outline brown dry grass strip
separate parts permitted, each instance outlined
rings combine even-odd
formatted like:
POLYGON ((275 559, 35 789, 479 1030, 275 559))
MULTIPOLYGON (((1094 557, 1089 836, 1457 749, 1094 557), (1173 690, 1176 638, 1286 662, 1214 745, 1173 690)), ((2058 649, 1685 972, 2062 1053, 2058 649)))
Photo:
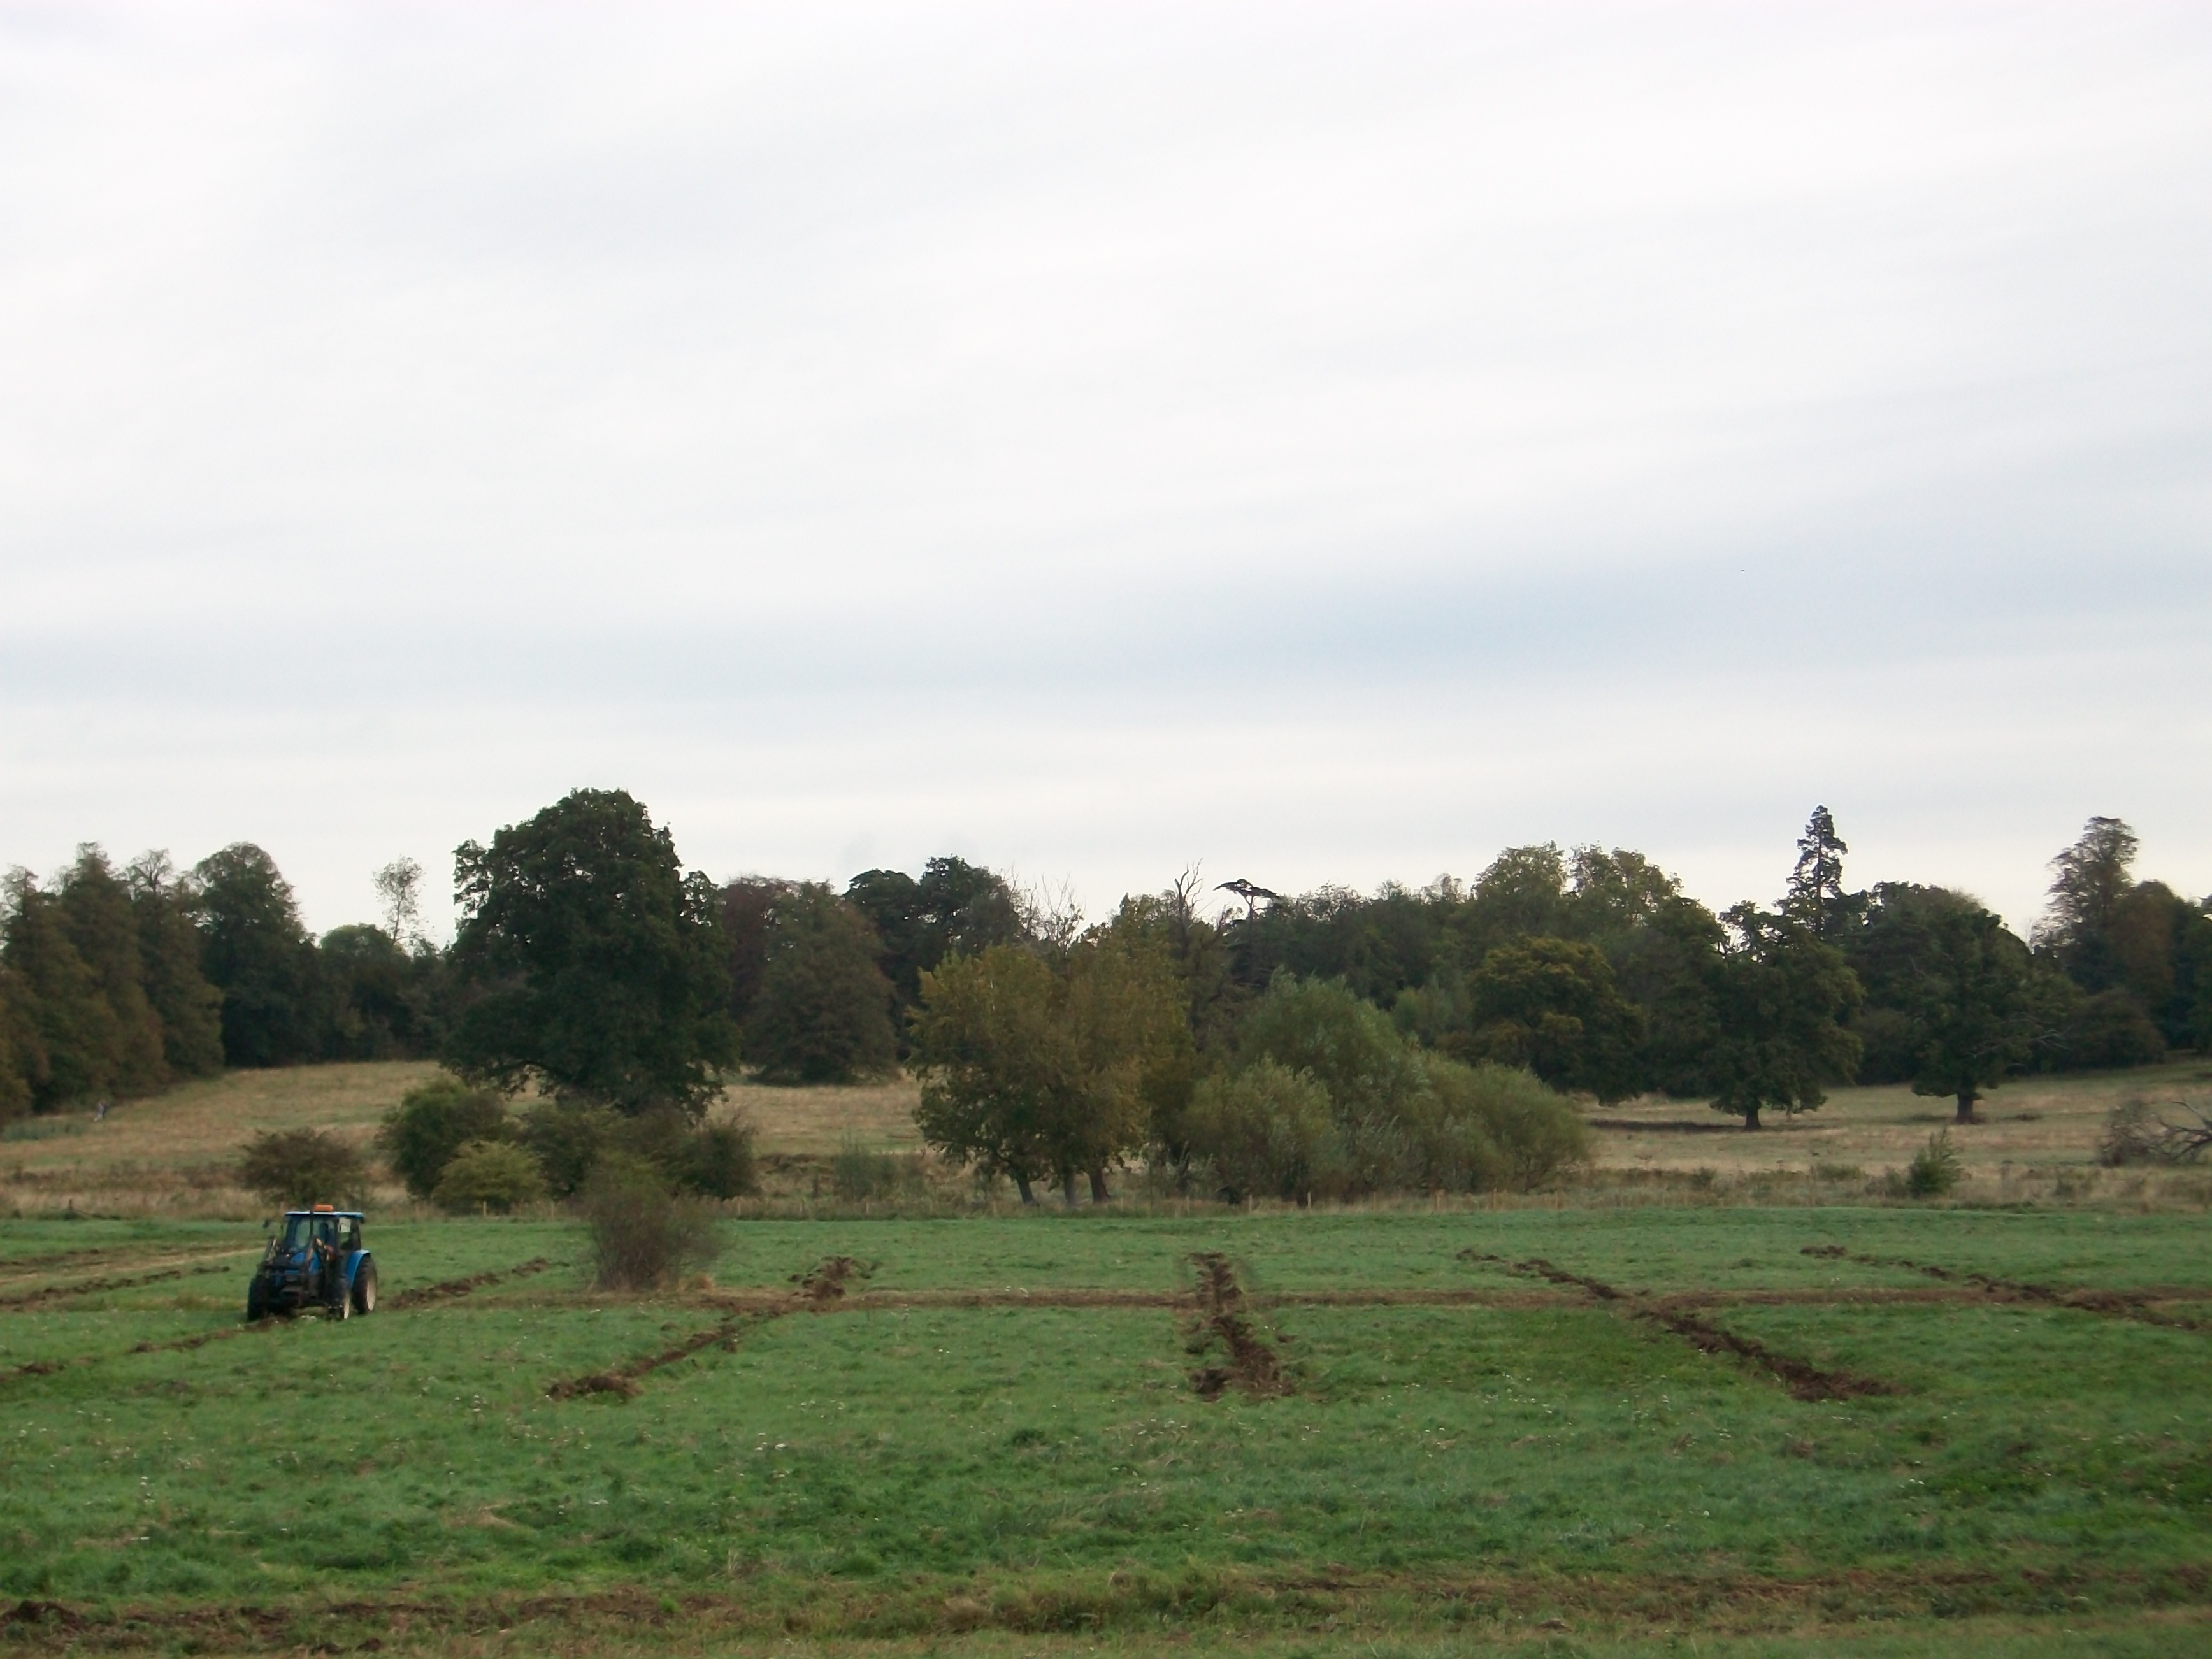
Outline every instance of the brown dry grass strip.
POLYGON ((234 1652, 441 1650, 453 1638, 512 1638, 499 1650, 592 1650, 605 1644, 656 1650, 750 1635, 781 1646, 793 1639, 929 1639, 992 1631, 1036 1636, 1146 1631, 1176 1636, 1200 1620, 1211 1628, 1308 1630, 1322 1618, 1340 1630, 1373 1620, 1400 1633, 1409 1616, 1443 1616, 1452 1629, 1534 1634, 1579 1622, 1710 1634, 1862 1628, 1869 1622, 2002 1613, 2057 1618, 2053 1607, 2087 1595, 2106 1609, 2205 1611, 2212 1595, 2212 1571, 2193 1563, 2154 1569, 1997 1568, 1949 1564, 1914 1568, 1838 1570, 1785 1578, 1735 1573, 1492 1575, 1476 1572, 1212 1571, 939 1578, 890 1588, 809 1580, 802 1597, 617 1585, 580 1593, 520 1595, 444 1601, 404 1595, 318 1602, 92 1608, 29 1597, 0 1612, 9 1646, 18 1650, 131 1652, 174 1649, 180 1642, 234 1652))

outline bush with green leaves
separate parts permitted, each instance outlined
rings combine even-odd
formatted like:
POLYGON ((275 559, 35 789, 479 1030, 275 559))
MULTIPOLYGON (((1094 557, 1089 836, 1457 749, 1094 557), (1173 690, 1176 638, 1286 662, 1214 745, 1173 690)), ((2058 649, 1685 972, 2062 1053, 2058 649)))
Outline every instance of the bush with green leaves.
POLYGON ((368 1167, 360 1152, 348 1142, 328 1131, 306 1128, 258 1133, 245 1149, 235 1173, 238 1183, 273 1206, 305 1208, 319 1202, 352 1206, 366 1194, 369 1185, 368 1167))
POLYGON ((462 1146, 448 1162, 432 1196, 440 1206, 453 1213, 483 1212, 502 1213, 546 1197, 546 1184, 538 1161, 524 1147, 505 1140, 477 1140, 462 1146))
POLYGON ((1914 1197, 1933 1197, 1945 1195, 1955 1188, 1962 1175, 1958 1152, 1951 1146, 1948 1127, 1934 1133, 1906 1168, 1905 1184, 1907 1194, 1914 1197))
POLYGON ((1252 1006, 1227 1078, 1202 1084, 1186 1120, 1194 1148, 1212 1159, 1231 1190, 1310 1196, 1398 1191, 1528 1189, 1550 1182, 1589 1157, 1589 1133, 1567 1100, 1527 1072, 1489 1062, 1471 1066, 1423 1048, 1382 1012, 1339 981, 1301 981, 1285 975, 1252 1006), (1328 1129, 1322 1132, 1314 1111, 1315 1088, 1328 1104, 1328 1129), (1265 1064, 1275 1073, 1242 1082, 1265 1064))
POLYGON ((379 1148, 413 1197, 428 1200, 439 1186, 449 1163, 465 1144, 511 1140, 515 1132, 505 1100, 493 1090, 470 1086, 449 1073, 442 1073, 406 1092, 398 1105, 385 1117, 376 1137, 379 1148))
POLYGON ((641 1291, 665 1287, 712 1264, 719 1248, 718 1229, 713 1213, 700 1199, 676 1194, 660 1171, 641 1159, 616 1152, 600 1160, 577 1200, 590 1235, 596 1284, 602 1289, 641 1291))
POLYGON ((524 1115, 520 1130, 521 1142, 537 1158, 551 1195, 569 1197, 586 1187, 596 1167, 608 1158, 626 1157, 652 1165, 675 1188, 719 1199, 741 1196, 756 1189, 757 1165, 751 1127, 742 1121, 699 1123, 677 1109, 665 1109, 627 1117, 601 1105, 558 1101, 539 1106, 524 1115))
POLYGON ((1215 1074, 1200 1081, 1182 1120, 1184 1136, 1192 1155, 1209 1164, 1224 1194, 1233 1201, 1260 1195, 1304 1202, 1340 1196, 1346 1189, 1347 1177, 1346 1146, 1333 1115, 1328 1091, 1310 1073, 1292 1071, 1264 1055, 1235 1074, 1215 1074))

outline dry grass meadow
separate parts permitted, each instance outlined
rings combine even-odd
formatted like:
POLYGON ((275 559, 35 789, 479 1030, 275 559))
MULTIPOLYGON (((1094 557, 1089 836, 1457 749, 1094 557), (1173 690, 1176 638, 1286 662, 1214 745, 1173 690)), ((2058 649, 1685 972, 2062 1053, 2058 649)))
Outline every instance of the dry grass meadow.
MULTIPOLYGON (((0 1215, 254 1216, 260 1206, 230 1177, 238 1151, 258 1130, 310 1126, 331 1129, 366 1146, 382 1115, 435 1067, 428 1062, 387 1062, 237 1072, 113 1108, 102 1121, 78 1113, 16 1122, 0 1141, 0 1215)), ((1663 1201, 1859 1202, 1871 1196, 1950 1120, 1951 1104, 1896 1086, 1839 1089, 1817 1113, 1772 1118, 1755 1133, 1695 1103, 1650 1098, 1587 1110, 1597 1131, 1597 1166, 1585 1185, 1536 1200, 1557 1204, 1663 1201)), ((2160 1207, 2212 1206, 2212 1172, 2100 1170, 2094 1154, 2112 1107, 2129 1097, 2212 1103, 2212 1057, 2179 1055, 2162 1067, 2013 1082, 1984 1102, 1981 1123, 1950 1133, 1966 1177, 1956 1198, 1973 1203, 2100 1200, 2160 1207)), ((849 1143, 890 1153, 917 1152, 915 1083, 902 1078, 853 1087, 775 1088, 741 1082, 726 1091, 714 1112, 753 1124, 772 1196, 818 1198, 826 1162, 849 1143)), ((406 1203, 396 1184, 373 1195, 387 1210, 406 1203)), ((947 1170, 935 1184, 957 1190, 947 1170)))

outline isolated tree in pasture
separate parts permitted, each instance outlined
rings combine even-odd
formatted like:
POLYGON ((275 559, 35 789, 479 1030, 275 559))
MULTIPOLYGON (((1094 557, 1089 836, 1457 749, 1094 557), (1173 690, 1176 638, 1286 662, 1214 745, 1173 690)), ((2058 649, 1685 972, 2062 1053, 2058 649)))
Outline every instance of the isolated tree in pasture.
POLYGON ((223 1061, 221 991, 208 981, 202 969, 203 939, 194 919, 198 900, 190 883, 180 878, 166 853, 149 851, 132 861, 125 872, 142 963, 143 991, 159 1021, 165 1066, 172 1077, 202 1076, 221 1071, 223 1061))
POLYGON ((319 1057, 326 1000, 314 945, 301 923, 291 888, 267 852, 252 843, 234 843, 203 860, 194 869, 204 975, 222 994, 221 1023, 226 1062, 235 1066, 266 1066, 296 1063, 319 1057))
POLYGON ((1492 950, 1468 981, 1469 1014, 1477 1055, 1528 1069, 1554 1087, 1591 1093, 1609 1103, 1638 1092, 1644 1021, 1638 1011, 1620 994, 1605 955, 1593 944, 1533 936, 1492 950))
POLYGON ((892 988, 878 966, 878 945, 867 920, 824 884, 808 883, 785 890, 765 910, 763 959, 758 990, 744 1027, 744 1052, 763 1081, 781 1084, 845 1083, 890 1072, 896 1064, 898 1044, 891 1023, 892 988))
POLYGON ((1865 987, 1868 1000, 1902 1018, 1906 1076, 1918 1093, 1955 1100, 1957 1123, 1972 1123, 1975 1102, 2031 1058, 2035 1031, 2032 954, 1992 912, 1966 896, 1934 888, 1887 883, 1872 890, 1847 952, 1865 987))
POLYGON ((1861 1042, 1844 1024, 1863 1000, 1862 987, 1843 955, 1793 919, 1744 903, 1726 913, 1729 943, 1711 966, 1715 1038, 1708 1061, 1714 1109, 1743 1117, 1747 1129, 1759 1128, 1762 1109, 1777 1107, 1790 1114, 1815 1109, 1826 1101, 1825 1085, 1850 1079, 1858 1060, 1861 1042))
POLYGON ((696 1115, 721 1088, 721 1070, 736 1060, 736 1030, 727 1013, 728 974, 718 929, 719 895, 703 875, 684 876, 670 833, 653 825, 644 806, 622 791, 578 790, 521 823, 500 830, 489 846, 467 842, 456 853, 456 890, 464 913, 453 951, 457 971, 477 994, 459 1017, 444 1045, 447 1061, 461 1077, 512 1092, 535 1080, 559 1094, 599 1102, 630 1113, 667 1105, 696 1115))

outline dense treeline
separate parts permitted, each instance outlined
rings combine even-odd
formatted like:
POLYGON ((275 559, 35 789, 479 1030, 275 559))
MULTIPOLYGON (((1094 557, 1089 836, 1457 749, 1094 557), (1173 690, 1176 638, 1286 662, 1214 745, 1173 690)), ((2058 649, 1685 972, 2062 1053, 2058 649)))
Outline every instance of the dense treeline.
POLYGON ((323 1060, 424 1056, 438 1048, 449 978, 444 955, 418 936, 398 938, 412 919, 419 869, 402 863, 379 873, 392 904, 394 927, 348 925, 314 939, 302 926, 292 891, 265 851, 242 842, 222 849, 183 872, 162 853, 148 853, 118 871, 98 846, 82 846, 73 865, 44 884, 21 868, 9 873, 0 902, 0 1117, 151 1093, 176 1081, 233 1066, 266 1066, 323 1060))
POLYGON ((620 792, 582 792, 457 856, 464 923, 451 949, 429 945, 414 920, 418 869, 404 861, 378 873, 387 918, 311 937, 273 860, 252 844, 228 846, 184 872, 155 853, 118 869, 96 846, 47 883, 13 872, 0 914, 0 1115, 139 1094, 228 1066, 438 1054, 473 1082, 633 1115, 667 1108, 693 1117, 740 1060, 767 1082, 846 1082, 909 1066, 929 1079, 939 1143, 1017 1180, 1104 1185, 1106 1167, 1133 1146, 1236 1165, 1264 1188, 1358 1187, 1373 1122, 1416 1121, 1429 1106, 1359 1099, 1256 1042, 1291 1001, 1321 1018, 1320 986, 1370 1011, 1338 1036, 1419 1060, 1419 1100, 1474 1099, 1468 1079, 1515 1073, 1606 1103, 1653 1091, 1705 1101, 1755 1127, 1765 1109, 1808 1109, 1837 1082, 1903 1082, 1956 1101, 1960 1118, 2005 1077, 2028 1070, 2131 1065, 2212 1042, 2212 906, 2133 874, 2136 838, 2119 820, 2097 817, 2056 860, 2049 915, 2026 940, 1967 894, 1900 882, 1850 890, 1844 842, 1825 807, 1813 814, 1780 898, 1713 913, 1640 853, 1547 844, 1508 849, 1471 882, 1283 896, 1239 880, 1224 905, 1188 877, 1089 929, 1030 900, 996 872, 946 856, 914 874, 871 869, 844 885, 748 877, 720 888, 682 870, 671 838, 620 792), (977 1054, 1022 1049, 1022 1100, 981 1103, 977 1054))

